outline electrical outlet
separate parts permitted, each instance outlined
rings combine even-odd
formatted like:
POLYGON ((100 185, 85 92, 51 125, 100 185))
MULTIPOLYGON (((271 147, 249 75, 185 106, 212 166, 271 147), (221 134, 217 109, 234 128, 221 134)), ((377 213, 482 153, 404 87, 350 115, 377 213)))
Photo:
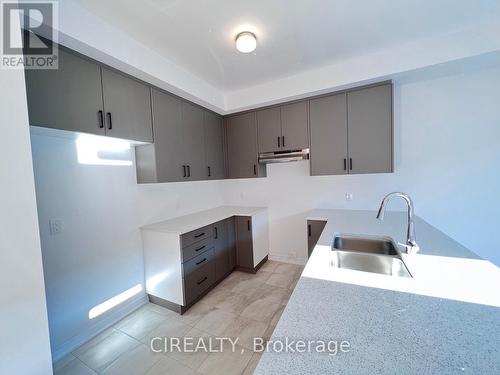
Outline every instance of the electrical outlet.
POLYGON ((50 221, 49 219, 49 224, 50 234, 53 235, 60 234, 63 230, 63 225, 62 220, 58 219, 51 219, 50 221))
POLYGON ((346 201, 352 201, 353 199, 353 194, 349 192, 347 192, 346 191, 345 196, 346 201))

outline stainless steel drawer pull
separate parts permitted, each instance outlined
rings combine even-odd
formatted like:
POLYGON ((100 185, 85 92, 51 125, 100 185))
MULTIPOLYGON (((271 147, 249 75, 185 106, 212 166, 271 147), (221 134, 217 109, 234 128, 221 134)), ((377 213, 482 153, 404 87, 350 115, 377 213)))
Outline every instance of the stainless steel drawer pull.
POLYGON ((193 236, 196 238, 198 238, 206 234, 205 233, 204 231, 203 233, 200 233, 200 234, 193 236))
POLYGON ((201 280, 196 283, 199 285, 203 283, 203 282, 207 280, 208 277, 206 275, 205 277, 201 279, 201 280))
POLYGON ((196 249, 195 248, 195 252, 197 252, 205 248, 207 246, 205 245, 201 246, 200 248, 196 249))
POLYGON ((196 266, 197 265, 201 264, 207 260, 207 258, 204 258, 204 259, 198 262, 196 262, 196 266))

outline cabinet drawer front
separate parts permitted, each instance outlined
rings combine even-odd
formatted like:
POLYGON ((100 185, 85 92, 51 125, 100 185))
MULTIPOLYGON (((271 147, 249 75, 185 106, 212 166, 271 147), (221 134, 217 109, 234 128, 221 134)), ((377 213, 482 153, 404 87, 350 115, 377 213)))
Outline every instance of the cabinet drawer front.
POLYGON ((212 261, 205 264, 184 278, 184 285, 185 303, 188 304, 190 303, 198 297, 215 282, 215 266, 213 261, 212 261))
POLYGON ((211 247, 183 264, 183 273, 185 278, 209 262, 213 261, 215 253, 214 247, 211 247))
POLYGON ((187 261, 204 252, 213 247, 213 237, 209 237, 183 248, 182 251, 182 261, 183 263, 187 261))
POLYGON ((181 238, 181 243, 183 248, 190 246, 190 245, 210 237, 213 237, 213 225, 210 225, 203 227, 193 231, 183 234, 181 238))

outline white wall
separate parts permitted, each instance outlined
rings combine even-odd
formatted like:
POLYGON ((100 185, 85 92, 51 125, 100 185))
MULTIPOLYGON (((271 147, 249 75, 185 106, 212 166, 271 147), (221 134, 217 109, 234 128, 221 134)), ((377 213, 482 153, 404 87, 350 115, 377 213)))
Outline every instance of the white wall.
MULTIPOLYGON (((309 177, 308 162, 268 165, 268 179, 224 182, 224 195, 227 204, 265 205, 269 206, 271 257, 303 262, 306 256, 306 230, 303 218, 306 211, 315 208, 377 209, 380 201, 386 193, 397 190, 410 193, 416 202, 416 213, 481 256, 500 265, 500 244, 495 240, 498 229, 500 178, 499 168, 500 162, 500 65, 493 67, 468 64, 462 73, 425 80, 425 74, 406 78, 394 85, 394 106, 395 170, 394 174, 309 177), (345 192, 354 193, 354 201, 345 201, 345 192)), ((404 209, 404 204, 393 202, 390 209, 404 209)))
POLYGON ((0 374, 11 374, 44 375, 52 373, 44 286, 33 177, 24 78, 24 71, 0 69, 0 149, 2 153, 0 160, 0 342, 0 374))
MULTIPOLYGON (((87 314, 91 308, 116 295, 144 281, 142 246, 139 229, 141 225, 205 208, 213 207, 222 204, 222 197, 216 183, 137 185, 136 181, 135 166, 89 165, 79 163, 76 140, 66 134, 33 128, 32 133, 33 156, 46 288, 51 340, 54 358, 58 358, 79 345, 144 302, 144 294, 138 295, 126 303, 90 321, 87 314), (63 233, 51 235, 49 229, 50 219, 63 220, 63 233)), ((113 154, 116 159, 134 161, 133 148, 113 154)))

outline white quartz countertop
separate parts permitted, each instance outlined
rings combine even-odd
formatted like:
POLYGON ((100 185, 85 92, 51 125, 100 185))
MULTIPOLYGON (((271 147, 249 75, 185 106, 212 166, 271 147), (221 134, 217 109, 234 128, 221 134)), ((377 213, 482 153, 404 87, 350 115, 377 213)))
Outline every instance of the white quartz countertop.
POLYGON ((406 212, 387 212, 383 222, 376 220, 374 211, 336 210, 314 210, 306 215, 306 220, 327 220, 326 225, 277 326, 270 340, 288 337, 305 339, 348 340, 351 345, 351 351, 333 356, 322 353, 278 353, 272 351, 263 355, 256 372, 260 374, 275 373, 291 374, 306 373, 320 374, 329 373, 352 374, 386 373, 429 374, 439 373, 500 374, 500 268, 483 259, 418 217, 415 218, 417 241, 420 246, 420 253, 402 256, 413 278, 402 278, 352 270, 333 268, 330 263, 332 258, 331 246, 335 233, 378 235, 393 237, 395 243, 404 243, 406 239, 406 212))
POLYGON ((180 235, 197 229, 210 224, 226 219, 232 216, 253 216, 267 210, 267 208, 263 207, 228 206, 222 206, 212 209, 201 211, 186 215, 173 218, 163 221, 146 225, 141 227, 141 230, 153 231, 178 234, 180 235))

